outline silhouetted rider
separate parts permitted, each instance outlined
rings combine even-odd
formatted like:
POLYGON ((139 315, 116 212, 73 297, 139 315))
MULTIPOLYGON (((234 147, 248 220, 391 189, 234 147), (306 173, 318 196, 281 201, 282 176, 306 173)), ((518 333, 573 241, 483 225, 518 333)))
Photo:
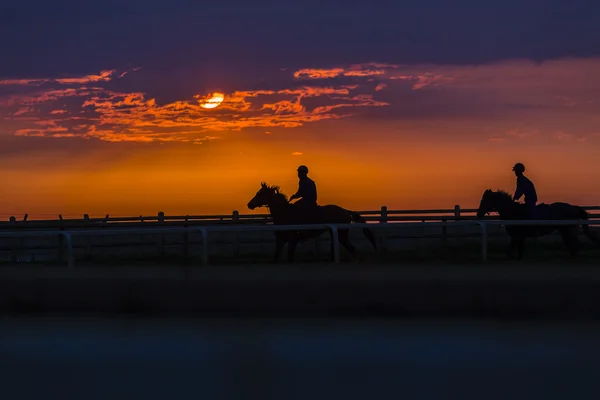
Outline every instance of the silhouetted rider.
POLYGON ((528 219, 535 219, 536 213, 536 204, 538 200, 536 191, 533 182, 522 174, 525 172, 525 167, 522 163, 518 163, 514 165, 513 170, 517 178, 517 183, 516 190, 514 196, 514 200, 517 201, 524 195, 525 197, 524 199, 528 214, 528 219))
POLYGON ((315 182, 307 176, 308 174, 308 168, 302 164, 297 170, 299 179, 299 187, 297 192, 290 197, 290 201, 299 198, 301 199, 293 204, 298 207, 299 210, 304 211, 310 211, 316 209, 317 205, 317 191, 315 182))

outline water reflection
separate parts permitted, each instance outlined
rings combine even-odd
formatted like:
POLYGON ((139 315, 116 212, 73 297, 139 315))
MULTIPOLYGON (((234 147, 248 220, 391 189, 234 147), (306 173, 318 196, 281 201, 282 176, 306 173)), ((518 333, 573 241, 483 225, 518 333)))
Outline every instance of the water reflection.
POLYGON ((264 399, 387 399, 428 398, 494 399, 519 398, 536 399, 595 398, 595 383, 600 373, 600 326, 595 324, 582 325, 522 324, 429 321, 405 323, 385 321, 216 321, 169 320, 164 321, 70 319, 5 319, 0 322, 0 356, 2 392, 19 394, 2 398, 39 398, 53 392, 61 398, 110 399, 176 399, 180 398, 217 399, 259 398, 264 399))

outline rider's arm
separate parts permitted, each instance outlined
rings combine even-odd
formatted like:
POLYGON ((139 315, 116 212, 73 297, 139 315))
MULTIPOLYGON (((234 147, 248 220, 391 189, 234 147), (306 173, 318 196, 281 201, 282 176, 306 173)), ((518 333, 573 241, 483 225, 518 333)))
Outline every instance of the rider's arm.
POLYGON ((290 197, 290 201, 291 200, 298 198, 302 198, 305 195, 306 191, 306 183, 302 180, 300 180, 299 185, 298 191, 293 195, 290 197))
POLYGON ((300 198, 303 196, 301 195, 302 189, 302 185, 300 184, 298 191, 289 198, 290 201, 296 199, 296 198, 300 198))
POLYGON ((522 197, 523 193, 523 191, 520 183, 518 180, 517 185, 517 187, 514 196, 514 200, 517 201, 522 197))

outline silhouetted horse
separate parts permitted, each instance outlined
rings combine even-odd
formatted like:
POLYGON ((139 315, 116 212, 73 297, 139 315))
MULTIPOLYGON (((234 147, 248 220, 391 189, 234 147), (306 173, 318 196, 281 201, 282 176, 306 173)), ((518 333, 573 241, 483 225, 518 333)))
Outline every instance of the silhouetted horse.
MULTIPOLYGON (((579 242, 577 232, 578 225, 506 225, 506 230, 511 238, 509 250, 509 256, 513 256, 513 249, 517 246, 517 258, 522 259, 524 240, 529 237, 537 237, 546 235, 556 230, 559 232, 572 257, 576 256, 579 250, 579 242)), ((514 201, 510 194, 502 190, 494 191, 488 189, 483 194, 477 214, 477 218, 481 218, 490 212, 497 211, 501 220, 522 220, 527 219, 527 212, 526 205, 514 201)), ((581 207, 562 202, 556 202, 549 204, 542 203, 537 205, 536 218, 542 220, 587 220, 590 215, 581 207)), ((600 244, 600 239, 590 230, 588 225, 582 224, 583 230, 585 234, 591 241, 600 244)))
MULTIPOLYGON (((261 188, 248 203, 248 208, 252 210, 258 207, 267 206, 275 224, 280 225, 341 223, 365 223, 364 219, 357 213, 345 209, 336 205, 317 206, 316 210, 309 215, 299 212, 294 205, 289 203, 286 195, 281 193, 278 186, 270 186, 265 183, 261 183, 261 188)), ((327 229, 312 230, 292 231, 275 231, 276 247, 274 261, 278 260, 282 251, 284 244, 288 242, 288 260, 293 261, 296 244, 309 238, 318 236, 327 231, 327 229)), ((339 242, 355 257, 355 247, 349 242, 349 229, 338 229, 339 242)), ((363 232, 376 250, 376 242, 372 231, 364 227, 363 232)))

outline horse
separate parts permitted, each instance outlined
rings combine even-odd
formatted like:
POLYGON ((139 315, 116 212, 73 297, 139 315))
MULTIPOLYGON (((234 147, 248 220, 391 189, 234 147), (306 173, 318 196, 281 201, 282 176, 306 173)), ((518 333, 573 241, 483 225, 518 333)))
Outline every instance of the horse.
MULTIPOLYGON (((326 224, 364 223, 365 221, 359 214, 336 205, 329 205, 317 206, 315 210, 308 215, 297 210, 294 205, 290 203, 286 195, 280 191, 279 186, 271 185, 262 182, 261 187, 247 205, 250 210, 260 207, 267 207, 276 225, 319 224, 326 224)), ((309 238, 316 237, 327 231, 327 229, 313 229, 298 231, 275 231, 276 241, 276 247, 273 262, 278 261, 284 246, 288 242, 288 261, 293 262, 295 250, 297 244, 309 238)), ((349 240, 349 229, 338 229, 338 240, 352 256, 356 257, 356 250, 349 240)), ((377 249, 374 233, 369 228, 363 228, 363 232, 375 249, 377 249)))
MULTIPOLYGON (((558 231, 571 257, 577 256, 580 244, 577 235, 577 225, 508 225, 504 228, 511 238, 508 254, 512 259, 515 246, 517 250, 517 259, 522 259, 524 240, 529 237, 539 237, 558 231)), ((514 201, 512 195, 502 190, 494 191, 488 189, 483 193, 477 213, 477 218, 480 219, 485 215, 493 211, 497 212, 502 220, 527 220, 527 206, 514 201)), ((537 218, 541 220, 589 220, 589 215, 582 207, 562 202, 556 202, 551 204, 541 203, 536 206, 537 218)), ((594 243, 600 244, 600 240, 587 224, 582 224, 584 234, 594 243)))

